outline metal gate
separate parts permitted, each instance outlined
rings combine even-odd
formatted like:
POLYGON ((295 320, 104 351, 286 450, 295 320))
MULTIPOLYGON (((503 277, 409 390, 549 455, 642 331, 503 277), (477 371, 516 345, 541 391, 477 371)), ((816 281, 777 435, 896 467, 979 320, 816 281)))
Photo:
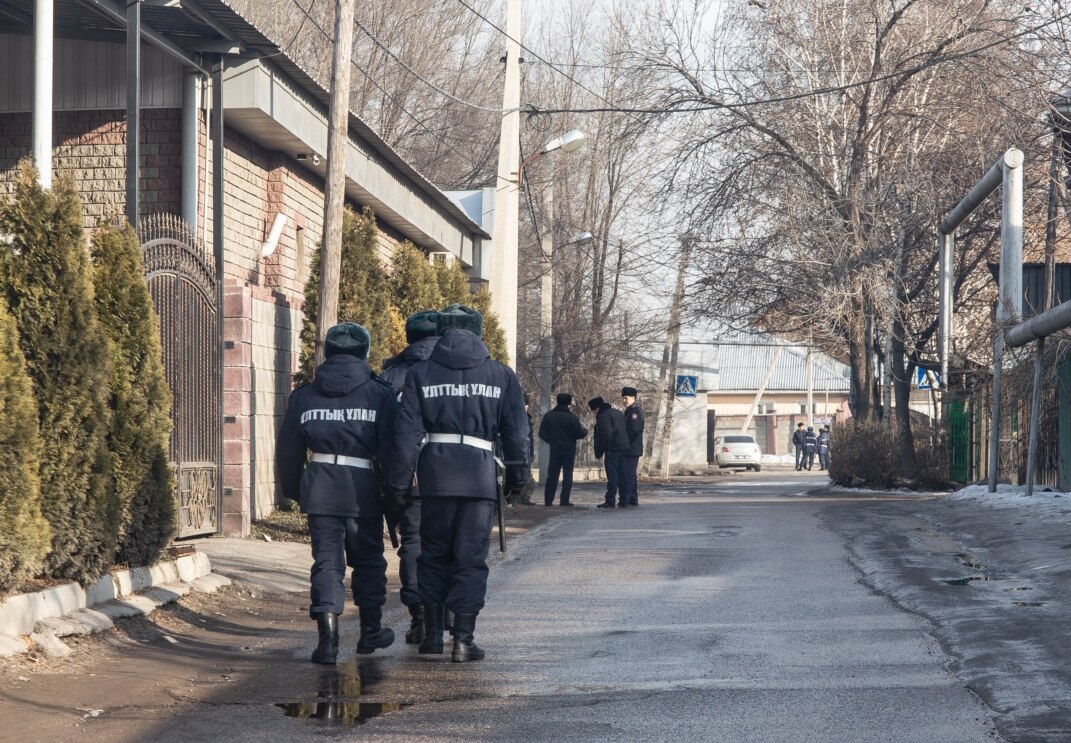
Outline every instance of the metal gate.
POLYGON ((946 412, 948 430, 949 478, 955 482, 968 482, 970 478, 970 425, 966 403, 965 399, 952 399, 947 403, 946 412))
POLYGON ((147 281, 160 321, 164 368, 173 399, 171 414, 173 429, 170 441, 170 458, 177 480, 177 536, 181 538, 219 532, 222 494, 221 405, 222 373, 217 282, 213 256, 184 221, 174 215, 156 215, 142 219, 139 230, 147 281))

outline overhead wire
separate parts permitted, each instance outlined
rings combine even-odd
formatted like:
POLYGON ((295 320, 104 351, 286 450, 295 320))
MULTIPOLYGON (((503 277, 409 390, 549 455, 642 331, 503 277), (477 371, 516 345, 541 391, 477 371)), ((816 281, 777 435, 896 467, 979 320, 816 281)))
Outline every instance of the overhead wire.
POLYGON ((509 112, 499 108, 488 107, 468 101, 446 90, 424 77, 405 62, 374 34, 362 24, 360 20, 355 18, 354 22, 357 27, 391 58, 417 79, 447 98, 472 109, 501 115, 509 112))
MULTIPOLYGON (((470 157, 457 149, 430 128, 418 117, 407 109, 368 72, 355 61, 351 59, 351 65, 365 76, 367 80, 381 92, 390 102, 411 119, 424 131, 450 151, 458 156, 473 168, 478 170, 481 166, 470 157)), ((302 13, 307 20, 333 45, 334 39, 320 23, 310 12, 315 5, 316 0, 311 0, 309 9, 304 8, 298 0, 294 0, 294 4, 302 13)))
POLYGON ((517 44, 524 50, 581 88, 608 104, 608 107, 577 108, 547 108, 531 107, 533 114, 574 113, 619 113, 637 115, 692 113, 765 105, 780 103, 837 92, 841 92, 906 75, 913 74, 937 65, 965 58, 1029 35, 1071 18, 1071 11, 1012 35, 963 52, 950 54, 900 71, 869 77, 865 79, 833 86, 826 86, 785 96, 777 96, 751 101, 743 101, 734 103, 718 102, 700 106, 680 107, 668 106, 657 108, 623 108, 615 105, 610 101, 581 83, 562 69, 522 43, 470 5, 466 0, 456 0, 463 6, 508 39, 517 44))

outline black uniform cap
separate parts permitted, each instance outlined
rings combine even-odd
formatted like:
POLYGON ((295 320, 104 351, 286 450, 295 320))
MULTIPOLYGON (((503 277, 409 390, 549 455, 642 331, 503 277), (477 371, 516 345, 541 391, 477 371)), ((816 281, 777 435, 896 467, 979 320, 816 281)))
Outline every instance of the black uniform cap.
POLYGON ((437 312, 437 334, 442 337, 448 329, 460 329, 469 330, 479 337, 482 337, 483 327, 483 318, 479 312, 467 306, 455 303, 437 312))
POLYGON ((572 404, 573 398, 571 394, 565 393, 558 393, 556 396, 556 401, 558 405, 563 405, 567 406, 572 404))
POLYGON ((363 360, 368 360, 371 344, 371 335, 365 328, 355 323, 341 323, 331 327, 327 332, 325 340, 325 356, 329 357, 339 354, 351 355, 363 360))
POLYGON ((407 343, 413 343, 420 340, 437 335, 437 319, 438 313, 433 310, 422 310, 410 315, 405 324, 405 331, 407 343))
POLYGON ((620 394, 624 397, 625 396, 637 397, 637 389, 633 387, 623 387, 620 394))
POLYGON ((602 397, 595 397, 588 401, 588 405, 589 409, 593 410, 597 410, 604 405, 604 401, 602 397))

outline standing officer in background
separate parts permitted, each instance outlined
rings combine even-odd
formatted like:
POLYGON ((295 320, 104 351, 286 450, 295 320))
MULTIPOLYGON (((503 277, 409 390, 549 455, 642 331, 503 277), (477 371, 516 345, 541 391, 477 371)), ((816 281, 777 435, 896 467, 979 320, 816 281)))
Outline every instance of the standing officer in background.
POLYGON ((804 441, 803 450, 803 463, 807 471, 812 470, 815 455, 818 450, 819 440, 812 427, 808 426, 803 437, 804 441))
MULTIPOLYGON (((596 412, 596 421, 594 429, 594 452, 597 459, 605 456, 604 465, 607 478, 607 488, 603 502, 597 508, 615 508, 615 496, 619 494, 624 458, 629 448, 629 444, 625 420, 623 414, 604 401, 602 397, 596 397, 588 401, 589 409, 596 412)), ((626 507, 625 492, 620 491, 620 507, 626 507)))
POLYGON ((804 461, 804 443, 805 433, 804 428, 805 424, 802 422, 798 422, 796 431, 793 432, 791 440, 795 450, 795 468, 797 472, 803 469, 804 461))
POLYGON ((368 654, 393 644, 393 630, 381 627, 382 607, 387 597, 380 488, 373 467, 390 455, 397 413, 397 403, 392 388, 375 377, 367 362, 372 337, 361 325, 346 322, 329 328, 325 341, 325 362, 316 368, 314 382, 293 390, 278 438, 276 453, 283 495, 300 502, 301 512, 307 514, 314 561, 311 571, 310 617, 317 621, 319 641, 311 659, 315 663, 334 665, 338 656, 338 620, 344 609, 346 565, 352 566, 352 593, 360 615, 359 654, 368 654))
POLYGON ((569 410, 573 399, 571 394, 559 393, 556 397, 556 406, 543 416, 538 434, 540 439, 548 444, 549 448, 547 479, 544 489, 544 505, 548 507, 553 505, 555 493, 560 475, 562 479, 562 487, 560 503, 563 507, 572 506, 570 499, 577 444, 578 440, 584 438, 588 433, 579 418, 569 410))
POLYGON ((475 620, 485 601, 490 537, 498 495, 493 441, 499 436, 506 463, 505 484, 511 491, 523 488, 529 477, 529 435, 520 383, 511 369, 491 359, 482 339, 482 315, 464 305, 452 305, 438 313, 439 341, 428 360, 410 368, 400 400, 400 408, 388 480, 388 497, 408 499, 414 467, 417 473, 421 501, 421 553, 418 563, 418 581, 425 614, 425 632, 419 651, 425 654, 443 653, 444 608, 454 611, 452 660, 458 662, 483 659, 485 652, 474 643, 475 620))
POLYGON ((622 466, 622 505, 633 506, 638 506, 638 480, 637 473, 639 460, 643 453, 644 414, 642 408, 637 402, 637 390, 633 387, 623 387, 621 391, 627 433, 629 441, 629 447, 622 466))
POLYGON ((818 434, 818 454, 820 466, 820 470, 827 470, 829 466, 829 457, 831 433, 830 427, 827 423, 818 434))
MULTIPOLYGON (((392 515, 399 527, 400 546, 397 553, 399 558, 400 596, 402 603, 408 608, 411 618, 410 627, 405 636, 406 644, 419 644, 423 638, 424 614, 418 587, 417 562, 421 551, 420 540, 420 500, 414 496, 403 509, 396 501, 388 501, 384 506, 395 511, 392 515)), ((414 365, 428 358, 439 339, 437 333, 437 311, 425 310, 412 314, 406 321, 405 328, 407 347, 400 353, 384 362, 383 371, 380 378, 391 385, 397 394, 401 393, 408 371, 414 365)))

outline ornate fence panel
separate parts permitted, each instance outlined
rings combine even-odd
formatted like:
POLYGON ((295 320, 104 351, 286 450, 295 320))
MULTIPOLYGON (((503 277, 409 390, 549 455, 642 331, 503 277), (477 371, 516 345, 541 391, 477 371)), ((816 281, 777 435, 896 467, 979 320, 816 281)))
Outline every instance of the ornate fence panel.
POLYGON ((170 459, 176 475, 177 486, 178 538, 219 532, 222 494, 221 410, 222 362, 219 336, 217 283, 213 256, 184 221, 172 215, 157 215, 143 219, 139 230, 148 285, 160 320, 164 367, 173 398, 171 414, 173 429, 170 442, 170 459))

